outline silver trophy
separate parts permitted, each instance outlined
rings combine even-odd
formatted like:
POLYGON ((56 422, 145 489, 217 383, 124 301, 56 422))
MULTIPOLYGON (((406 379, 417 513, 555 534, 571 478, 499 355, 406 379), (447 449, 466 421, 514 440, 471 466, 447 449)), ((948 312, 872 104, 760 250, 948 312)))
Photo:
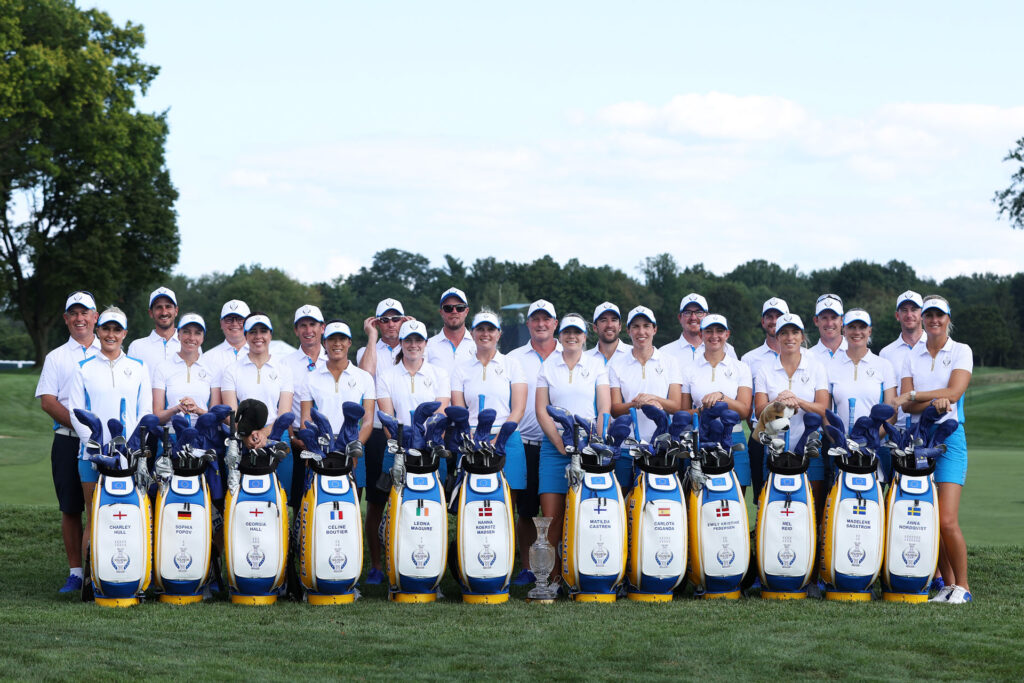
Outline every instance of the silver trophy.
POLYGON ((537 532, 537 539, 530 548, 529 553, 530 566, 536 577, 536 586, 527 593, 527 601, 547 603, 554 601, 557 597, 557 585, 551 585, 550 576, 555 564, 555 548, 548 542, 548 529, 552 521, 552 517, 533 517, 537 532))

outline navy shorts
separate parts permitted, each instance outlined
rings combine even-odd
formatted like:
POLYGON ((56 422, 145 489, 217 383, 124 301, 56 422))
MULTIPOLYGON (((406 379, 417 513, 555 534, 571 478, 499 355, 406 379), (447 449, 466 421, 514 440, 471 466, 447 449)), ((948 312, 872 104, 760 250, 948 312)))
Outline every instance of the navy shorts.
POLYGON ((388 501, 388 491, 381 491, 377 489, 377 483, 382 471, 384 458, 387 448, 387 439, 385 431, 381 428, 374 428, 371 433, 364 447, 365 486, 364 491, 367 502, 374 503, 382 506, 388 501))
POLYGON ((64 513, 74 515, 81 514, 84 510, 84 499, 79 471, 79 463, 78 458, 80 443, 79 438, 61 434, 55 434, 51 448, 51 467, 54 486, 60 510, 64 513))
POLYGON ((535 517, 540 512, 539 485, 539 469, 541 445, 523 442, 526 471, 526 488, 516 492, 516 509, 521 518, 529 519, 535 517))

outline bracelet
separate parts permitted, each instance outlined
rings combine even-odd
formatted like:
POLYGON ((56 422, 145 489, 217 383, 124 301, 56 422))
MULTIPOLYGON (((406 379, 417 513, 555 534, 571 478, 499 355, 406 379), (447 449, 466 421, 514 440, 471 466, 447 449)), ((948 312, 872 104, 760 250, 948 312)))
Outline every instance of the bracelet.
POLYGON ((915 390, 911 390, 909 397, 912 402, 916 402, 916 392, 915 390))

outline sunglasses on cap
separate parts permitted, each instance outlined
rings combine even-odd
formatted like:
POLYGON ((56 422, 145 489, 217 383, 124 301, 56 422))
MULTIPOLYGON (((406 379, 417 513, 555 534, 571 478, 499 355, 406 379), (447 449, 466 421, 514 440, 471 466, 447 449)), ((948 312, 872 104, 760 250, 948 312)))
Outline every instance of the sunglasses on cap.
POLYGON ((842 298, 836 294, 832 293, 827 293, 817 297, 816 304, 821 302, 829 298, 837 300, 841 305, 843 302, 842 298))
POLYGON ((465 312, 468 308, 468 304, 446 304, 441 307, 445 313, 460 312, 465 312))
POLYGON ((382 323, 398 323, 403 321, 403 316, 383 316, 378 318, 378 321, 382 323))

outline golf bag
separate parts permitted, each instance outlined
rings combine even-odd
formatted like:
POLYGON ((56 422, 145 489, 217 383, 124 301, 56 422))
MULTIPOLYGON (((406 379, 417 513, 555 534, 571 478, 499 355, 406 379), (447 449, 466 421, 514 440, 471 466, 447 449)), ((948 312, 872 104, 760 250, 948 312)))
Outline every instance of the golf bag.
POLYGON ((345 402, 342 407, 344 422, 336 438, 332 427, 326 417, 313 409, 311 419, 297 434, 308 449, 299 456, 309 461, 305 489, 299 509, 299 578, 307 593, 308 602, 315 605, 352 603, 355 599, 355 587, 361 574, 363 562, 363 540, 361 511, 353 474, 356 459, 362 456, 363 450, 358 438, 360 421, 364 415, 364 408, 356 402, 345 402))
POLYGON ((225 502, 225 556, 231 602, 238 604, 259 605, 275 603, 285 578, 289 523, 285 493, 276 474, 276 467, 288 452, 288 446, 279 440, 294 418, 294 413, 281 414, 275 421, 266 446, 238 453, 239 444, 235 438, 230 440, 225 460, 228 467, 229 484, 225 502))
POLYGON ((584 419, 576 417, 563 408, 548 406, 547 411, 561 431, 566 453, 571 458, 567 470, 569 486, 567 494, 561 546, 562 576, 574 600, 588 602, 614 602, 625 572, 627 548, 625 506, 615 472, 616 451, 610 445, 588 440, 593 431, 584 419))
POLYGON ((750 539, 748 518, 744 496, 733 467, 732 448, 732 432, 741 417, 721 402, 703 411, 701 419, 695 414, 699 441, 687 475, 689 536, 688 579, 695 587, 697 597, 736 599, 740 597, 741 583, 750 563, 750 539))
POLYGON ((804 415, 804 433, 792 451, 786 449, 786 441, 778 436, 779 432, 764 432, 762 438, 766 451, 768 476, 759 496, 755 540, 755 553, 758 572, 762 586, 761 597, 769 599, 801 599, 806 597, 805 587, 812 578, 816 556, 816 531, 815 507, 807 472, 810 457, 820 457, 820 439, 817 434, 822 422, 820 416, 809 413, 804 415))
POLYGON ((894 469, 894 475, 886 499, 887 534, 882 568, 883 600, 900 602, 927 602, 930 585, 937 567, 939 544, 939 501, 932 475, 936 460, 945 450, 944 440, 957 429, 959 423, 951 418, 935 424, 939 416, 933 407, 928 407, 913 430, 898 429, 886 423, 885 428, 889 437, 894 469))
POLYGON ((125 607, 139 604, 139 596, 149 587, 152 565, 152 525, 147 490, 150 480, 145 466, 148 436, 158 439, 161 428, 155 415, 147 415, 142 418, 130 439, 125 440, 121 421, 108 420, 110 439, 105 448, 102 444, 103 430, 99 418, 90 412, 76 409, 75 417, 90 429, 91 437, 85 448, 86 458, 95 464, 99 474, 90 512, 89 576, 83 590, 84 597, 91 592, 97 604, 107 607, 125 607))
POLYGON ((827 497, 821 526, 820 559, 820 577, 826 584, 826 598, 832 600, 862 601, 871 599, 871 590, 881 568, 884 549, 885 513, 881 488, 875 476, 881 424, 893 414, 892 406, 878 404, 873 407, 870 415, 858 419, 846 437, 842 419, 831 411, 826 411, 828 423, 824 430, 832 445, 827 454, 834 459, 839 470, 827 497))
MULTIPOLYGON (((395 455, 388 503, 382 524, 389 588, 389 599, 399 602, 433 602, 447 562, 448 528, 445 493, 438 472, 439 460, 445 449, 427 446, 424 422, 441 406, 437 401, 419 405, 414 412, 411 427, 405 428, 393 417, 378 410, 378 415, 389 436, 388 449, 395 455)), ((433 418, 432 428, 436 427, 438 418, 433 418)))
POLYGON ((447 416, 448 452, 458 453, 458 472, 451 505, 457 517, 456 539, 448 555, 449 565, 462 590, 464 602, 493 604, 507 602, 509 582, 512 574, 515 546, 514 523, 510 490, 502 472, 505 461, 505 443, 518 426, 515 422, 504 422, 492 445, 490 438, 496 411, 488 409, 480 410, 475 435, 470 434, 468 409, 450 406, 445 412, 447 416))
MULTIPOLYGON (((641 408, 645 415, 655 423, 656 427, 651 443, 641 443, 628 451, 634 460, 637 474, 626 502, 628 536, 627 583, 627 598, 637 601, 662 602, 671 600, 673 591, 685 578, 687 562, 687 520, 684 489, 677 473, 679 458, 692 456, 695 435, 691 429, 691 414, 681 411, 671 418, 659 407, 646 405, 641 408)), ((624 425, 628 434, 628 420, 624 425)))

